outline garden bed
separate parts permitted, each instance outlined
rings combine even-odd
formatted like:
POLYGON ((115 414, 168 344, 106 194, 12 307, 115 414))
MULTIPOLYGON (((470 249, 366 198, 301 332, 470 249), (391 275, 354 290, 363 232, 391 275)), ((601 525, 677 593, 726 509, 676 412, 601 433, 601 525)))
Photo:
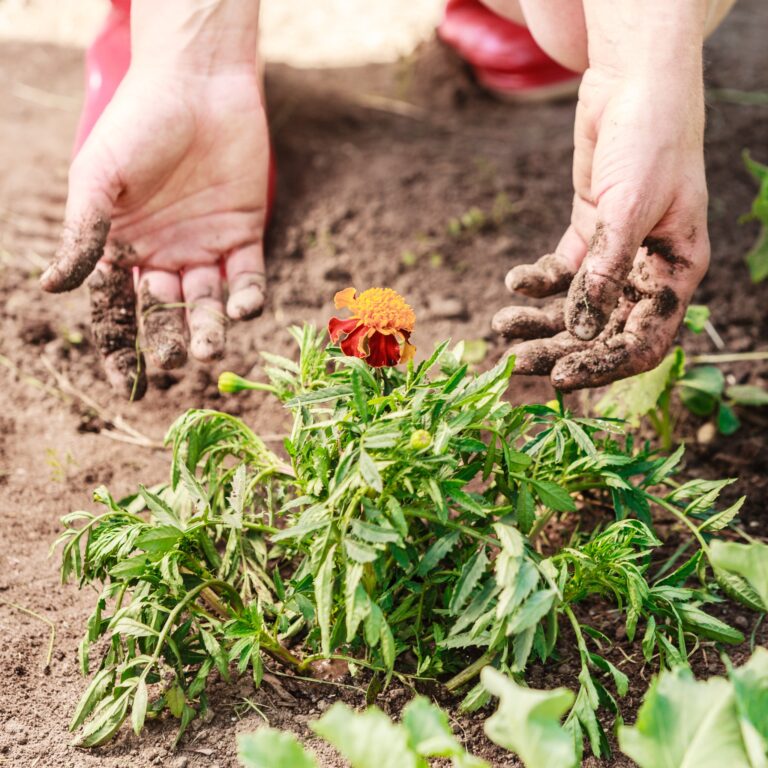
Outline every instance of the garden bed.
MULTIPOLYGON (((308 735, 305 725, 338 697, 358 706, 365 696, 328 680, 311 683, 274 676, 256 693, 248 682, 215 685, 212 720, 193 724, 177 752, 170 751, 176 728, 171 722, 151 722, 139 740, 126 727, 114 743, 93 754, 72 749, 66 726, 84 685, 75 653, 93 597, 58 583, 58 556, 48 560, 48 547, 60 530, 59 517, 72 509, 91 507, 90 490, 104 482, 117 495, 167 479, 168 453, 111 439, 130 436, 117 420, 120 414, 137 432, 159 441, 166 427, 187 407, 209 407, 240 414, 264 436, 282 434, 285 414, 259 392, 233 397, 218 394, 215 375, 224 367, 246 374, 260 349, 284 353, 291 348, 286 326, 309 319, 323 325, 331 311, 329 297, 345 286, 389 285, 407 296, 419 317, 415 342, 424 351, 444 337, 488 341, 487 365, 499 358, 504 346, 487 332, 491 311, 508 301, 502 278, 510 265, 527 261, 552 247, 569 216, 572 103, 518 107, 498 104, 474 90, 461 67, 432 42, 400 64, 308 73, 275 66, 267 76, 279 176, 277 211, 268 243, 271 303, 263 319, 231 330, 228 357, 218 369, 192 365, 181 374, 155 374, 151 391, 140 406, 119 403, 103 382, 88 332, 85 292, 61 297, 43 296, 34 275, 54 246, 65 193, 66 168, 81 79, 81 52, 45 46, 5 44, 0 54, 4 108, 0 124, 0 289, 5 407, 0 415, 0 495, 3 515, 0 524, 0 619, 5 640, 0 653, 7 674, 0 701, 0 760, 15 766, 236 765, 234 733, 255 729, 263 720, 308 735), (483 212, 485 221, 456 234, 449 222, 474 208, 483 212), (46 667, 49 626, 11 604, 45 617, 57 628, 52 663, 46 667), (104 407, 98 412, 70 392, 70 385, 104 407)), ((712 267, 695 300, 711 307, 714 323, 730 351, 743 352, 762 346, 768 336, 764 286, 751 286, 742 258, 754 239, 754 227, 735 224, 755 193, 739 157, 744 146, 765 162, 768 108, 710 99, 707 133, 712 267)), ((766 413, 754 410, 742 413, 744 427, 734 436, 696 445, 699 421, 688 416, 679 433, 691 443, 686 473, 707 478, 740 477, 725 498, 749 495, 741 515, 746 531, 763 536, 768 522, 764 508, 766 413)), ((758 0, 740 3, 707 50, 707 75, 710 88, 766 89, 768 8, 758 0)), ((617 640, 609 655, 634 681, 622 707, 630 720, 653 670, 639 666, 640 652, 621 635, 610 612, 587 604, 588 620, 617 640)), ((559 664, 530 672, 532 685, 574 687, 579 658, 565 635, 559 664)), ((495 765, 516 764, 482 736, 482 717, 460 717, 457 730, 472 749, 495 765)), ((551 399, 546 382, 514 379, 508 395, 514 403, 551 399)), ((765 383, 766 367, 742 365, 726 370, 740 382, 765 383)), ((698 675, 723 673, 717 654, 708 650, 692 659, 698 675)), ((379 702, 395 715, 411 694, 394 684, 379 702)), ((729 606, 723 615, 749 635, 755 615, 729 606)), ((708 338, 682 334, 685 350, 712 351, 708 338)), ((326 747, 320 750, 328 767, 340 765, 326 747)), ((570 395, 567 404, 578 409, 582 395, 570 395)), ((731 655, 740 662, 748 653, 739 647, 731 655)), ((629 765, 621 756, 609 765, 629 765)), ((757 642, 768 640, 764 626, 757 642)))

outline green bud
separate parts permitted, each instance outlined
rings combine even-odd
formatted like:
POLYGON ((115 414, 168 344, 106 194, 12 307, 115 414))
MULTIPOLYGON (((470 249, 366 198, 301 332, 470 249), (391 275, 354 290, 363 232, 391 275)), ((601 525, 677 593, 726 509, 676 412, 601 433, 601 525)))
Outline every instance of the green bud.
POLYGON ((218 383, 218 388, 221 393, 235 393, 244 390, 253 388, 251 382, 232 372, 226 371, 219 376, 218 383))
POLYGON ((427 448, 431 445, 432 437, 428 431, 421 429, 413 432, 409 441, 409 447, 413 450, 422 450, 427 448))

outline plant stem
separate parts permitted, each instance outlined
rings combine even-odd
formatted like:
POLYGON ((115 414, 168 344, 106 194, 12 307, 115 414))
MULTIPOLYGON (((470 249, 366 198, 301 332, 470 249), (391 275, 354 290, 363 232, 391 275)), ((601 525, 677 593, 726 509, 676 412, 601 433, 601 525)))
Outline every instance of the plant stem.
POLYGON ((448 681, 445 685, 446 689, 452 692, 474 679, 481 671, 485 667, 492 663, 498 653, 495 651, 486 651, 482 656, 448 681))
POLYGON ((764 361, 768 360, 768 350, 764 351, 759 351, 740 353, 701 355, 694 356, 690 358, 690 362, 694 364, 714 364, 755 361, 764 361))
POLYGON ((709 550, 709 546, 701 534, 697 526, 677 507, 663 499, 649 493, 647 495, 648 499, 662 507, 674 515, 679 520, 685 524, 690 530, 699 543, 703 551, 708 554, 709 550))

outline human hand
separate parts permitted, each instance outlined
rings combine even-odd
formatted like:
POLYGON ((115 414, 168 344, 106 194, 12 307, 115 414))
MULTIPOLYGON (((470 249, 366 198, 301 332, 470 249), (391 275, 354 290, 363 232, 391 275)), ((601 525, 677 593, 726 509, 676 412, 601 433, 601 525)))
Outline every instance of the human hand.
POLYGON ((588 69, 583 78, 576 115, 573 177, 575 192, 571 223, 555 251, 533 264, 514 267, 505 280, 510 291, 541 299, 568 290, 567 296, 541 308, 508 306, 493 318, 493 329, 509 338, 528 339, 510 349, 517 357, 517 373, 551 376, 552 383, 562 391, 602 385, 656 367, 671 345, 687 306, 709 263, 709 244, 706 225, 707 196, 703 159, 703 92, 700 70, 670 71, 658 77, 636 72, 626 76, 608 68, 588 69))
POLYGON ((220 358, 224 350, 226 318, 237 320, 255 317, 262 311, 265 293, 262 237, 265 220, 269 155, 269 140, 254 51, 252 47, 246 60, 220 68, 191 67, 139 55, 72 164, 63 236, 54 261, 40 279, 45 290, 58 293, 76 288, 90 275, 93 330, 111 384, 138 400, 146 389, 146 374, 137 342, 136 299, 132 268, 138 267, 138 307, 143 334, 142 347, 161 368, 175 368, 186 362, 188 326, 190 354, 203 361, 220 358), (223 277, 229 287, 226 310, 223 277))

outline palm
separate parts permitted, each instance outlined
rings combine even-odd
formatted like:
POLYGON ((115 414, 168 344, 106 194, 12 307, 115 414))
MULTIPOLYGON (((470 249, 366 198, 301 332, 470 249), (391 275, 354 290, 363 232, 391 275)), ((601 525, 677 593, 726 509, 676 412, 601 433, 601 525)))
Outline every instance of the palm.
POLYGON ((139 305, 143 330, 143 346, 162 367, 175 367, 185 362, 188 326, 193 356, 206 361, 223 355, 226 317, 237 320, 257 316, 263 307, 265 291, 262 240, 268 193, 269 141, 256 67, 221 74, 201 76, 176 73, 129 72, 72 165, 65 231, 56 261, 41 278, 46 290, 70 290, 80 284, 100 259, 100 263, 89 281, 92 297, 94 336, 103 354, 109 379, 135 396, 142 394, 145 379, 136 348, 135 295, 129 267, 139 267, 139 305), (224 277, 230 291, 225 315, 224 277))

